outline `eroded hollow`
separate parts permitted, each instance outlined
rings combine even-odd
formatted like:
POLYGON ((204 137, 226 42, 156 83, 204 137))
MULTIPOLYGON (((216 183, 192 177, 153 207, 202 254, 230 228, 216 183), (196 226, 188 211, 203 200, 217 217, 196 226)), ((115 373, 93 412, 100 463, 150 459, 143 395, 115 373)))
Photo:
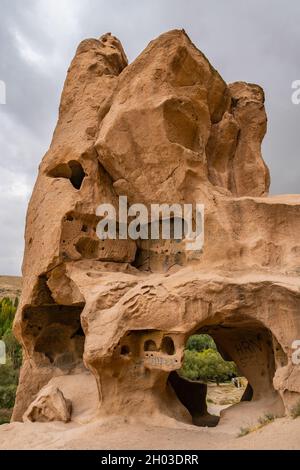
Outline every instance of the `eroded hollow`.
POLYGON ((145 341, 144 346, 144 351, 157 351, 157 346, 155 342, 155 341, 150 339, 150 340, 145 341))
POLYGON ((55 178, 64 178, 69 180, 75 189, 79 190, 86 175, 82 166, 78 161, 72 160, 67 163, 62 163, 58 165, 48 172, 48 176, 55 178))
MULTIPOLYGON (((280 398, 273 386, 273 379, 275 372, 275 348, 279 349, 278 344, 270 331, 259 322, 239 315, 229 321, 213 325, 202 326, 194 333, 208 335, 213 339, 218 351, 224 360, 235 364, 236 370, 232 369, 232 377, 229 368, 227 378, 231 388, 235 386, 234 381, 230 385, 230 380, 238 376, 244 385, 238 401, 257 401, 264 399, 267 403, 269 399, 270 406, 279 407, 280 398)), ((182 374, 183 368, 179 374, 174 370, 169 376, 169 381, 178 398, 190 413, 194 424, 200 426, 216 426, 219 421, 219 411, 214 404, 210 403, 208 390, 211 386, 213 377, 209 376, 200 378, 182 374)), ((219 384, 223 381, 214 379, 214 388, 221 390, 219 384)), ((207 368, 213 367, 212 362, 208 360, 207 368)), ((211 355, 208 347, 207 359, 211 355)), ((225 394, 223 403, 227 406, 225 394)), ((235 404, 229 400, 228 405, 235 404)))
POLYGON ((98 253, 99 247, 99 240, 95 240, 87 237, 83 237, 79 239, 75 245, 77 251, 81 254, 83 258, 91 259, 96 258, 98 253))
POLYGON ((175 347, 174 342, 172 338, 168 336, 165 336, 162 341, 161 347, 161 351, 166 354, 169 355, 174 355, 175 351, 175 347))
POLYGON ((132 263, 133 266, 141 271, 165 272, 175 265, 182 266, 186 263, 185 244, 183 240, 188 229, 188 223, 181 217, 176 217, 172 210, 169 217, 152 223, 154 225, 149 224, 143 227, 144 233, 149 234, 150 239, 138 239, 136 242, 137 248, 134 261, 132 263), (152 238, 152 233, 156 233, 157 238, 152 238))
POLYGON ((127 345, 122 345, 120 353, 121 355, 126 356, 130 354, 130 347, 127 345))
POLYGON ((82 366, 82 360, 85 336, 81 326, 80 317, 84 305, 72 306, 54 305, 28 307, 24 313, 24 336, 30 341, 33 355, 38 363, 69 370, 77 366, 82 366))

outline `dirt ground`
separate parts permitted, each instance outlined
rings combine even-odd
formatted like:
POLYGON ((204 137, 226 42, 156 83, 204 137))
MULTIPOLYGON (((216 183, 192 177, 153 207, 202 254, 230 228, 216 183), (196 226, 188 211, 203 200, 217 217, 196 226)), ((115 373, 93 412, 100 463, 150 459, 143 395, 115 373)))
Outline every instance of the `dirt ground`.
POLYGON ((163 426, 154 426, 149 423, 124 421, 116 419, 105 422, 96 422, 81 426, 72 424, 52 423, 46 424, 42 423, 28 424, 16 423, 0 426, 0 449, 58 449, 62 450, 71 449, 113 450, 138 449, 172 449, 176 450, 203 449, 278 449, 287 449, 296 450, 300 449, 300 417, 294 420, 287 418, 280 418, 258 430, 250 433, 243 437, 238 437, 219 428, 200 428, 190 425, 181 425, 170 420, 163 426))
POLYGON ((22 285, 22 277, 12 276, 6 276, 0 275, 0 298, 7 297, 9 297, 14 299, 16 297, 20 297, 21 293, 22 285))
MULTIPOLYGON (((262 415, 257 402, 243 402, 237 405, 245 389, 246 381, 243 385, 239 390, 230 383, 217 385, 213 384, 208 384, 208 409, 211 414, 222 415, 220 423, 215 428, 201 427, 176 421, 160 414, 149 417, 144 416, 139 419, 112 417, 108 419, 99 418, 87 424, 81 424, 87 416, 85 407, 81 408, 84 400, 79 399, 78 403, 74 399, 74 420, 66 425, 60 422, 46 423, 13 423, 0 426, 0 450, 15 449, 52 449, 65 450, 72 449, 108 450, 145 449, 169 450, 266 449, 283 449, 300 450, 300 417, 294 420, 290 418, 278 418, 259 428, 255 426, 262 415), (248 429, 244 437, 239 437, 242 429, 248 429), (245 422, 248 427, 244 428, 245 422)), ((69 396, 74 385, 70 376, 69 385, 69 396)), ((87 402, 87 388, 82 391, 87 402)), ((98 412, 90 407, 93 417, 98 412)), ((91 394, 91 403, 96 401, 91 394)))
MULTIPOLYGON (((231 405, 239 402, 245 388, 245 382, 239 390, 230 383, 218 385, 208 384, 208 409, 210 413, 218 415, 225 410, 229 415, 216 428, 199 427, 177 421, 162 415, 137 419, 114 417, 107 419, 98 419, 87 424, 80 424, 73 422, 67 424, 59 423, 13 423, 0 426, 0 449, 57 449, 61 450, 74 449, 108 450, 145 449, 203 450, 230 449, 287 449, 296 450, 300 449, 300 417, 294 420, 290 418, 279 418, 258 429, 254 428, 258 418, 253 415, 252 402, 244 402, 239 405, 239 414, 245 417, 252 417, 252 426, 249 425, 247 436, 239 437, 241 430, 241 424, 236 419, 236 407, 231 405)), ((79 413, 79 417, 84 415, 79 413)))
POLYGON ((247 380, 241 377, 241 387, 239 388, 235 387, 231 382, 227 383, 222 383, 218 385, 214 383, 209 383, 207 389, 207 399, 208 407, 210 404, 223 405, 229 405, 234 404, 239 402, 246 388, 247 384, 247 380))

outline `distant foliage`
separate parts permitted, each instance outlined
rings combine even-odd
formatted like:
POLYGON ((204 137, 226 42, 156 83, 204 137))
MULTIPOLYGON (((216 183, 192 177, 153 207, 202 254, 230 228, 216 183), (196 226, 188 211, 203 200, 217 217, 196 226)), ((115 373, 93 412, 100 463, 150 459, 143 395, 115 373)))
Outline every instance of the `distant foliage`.
MULTIPOLYGON (((8 298, 3 298, 5 299, 0 300, 0 339, 4 341, 6 346, 6 353, 8 360, 11 364, 14 369, 19 369, 21 365, 22 358, 21 353, 21 348, 19 344, 14 336, 12 331, 12 327, 14 319, 18 304, 18 297, 14 301, 8 298)), ((0 385, 2 385, 1 381, 0 385)))
POLYGON ((7 330, 11 330, 18 303, 18 300, 12 301, 12 300, 8 298, 3 298, 5 299, 0 300, 0 337, 1 339, 7 330))
POLYGON ((21 367, 22 359, 22 353, 20 345, 13 334, 12 329, 7 329, 2 338, 2 339, 5 343, 6 347, 6 353, 8 357, 11 361, 14 369, 18 369, 21 367))
POLYGON ((4 365, 0 365, 0 409, 11 409, 14 405, 16 391, 18 380, 18 370, 14 369, 12 363, 8 357, 7 363, 4 365))
POLYGON ((212 337, 206 334, 202 334, 198 335, 192 335, 188 340, 186 345, 186 349, 190 351, 196 351, 201 352, 205 350, 210 349, 217 350, 215 343, 212 337))
POLYGON ((295 419, 300 416, 300 401, 298 401, 293 407, 291 410, 291 414, 294 419, 295 419))
POLYGON ((6 364, 0 364, 0 424, 9 422, 11 411, 14 405, 19 373, 19 369, 21 365, 22 359, 21 347, 15 338, 12 332, 12 328, 13 322, 18 305, 18 299, 12 300, 8 298, 0 299, 0 339, 5 342, 6 348, 6 364))
POLYGON ((205 382, 213 381, 218 383, 225 382, 238 375, 238 371, 234 362, 225 361, 219 353, 213 340, 209 335, 195 335, 189 338, 185 352, 183 365, 180 371, 180 374, 187 379, 205 382))

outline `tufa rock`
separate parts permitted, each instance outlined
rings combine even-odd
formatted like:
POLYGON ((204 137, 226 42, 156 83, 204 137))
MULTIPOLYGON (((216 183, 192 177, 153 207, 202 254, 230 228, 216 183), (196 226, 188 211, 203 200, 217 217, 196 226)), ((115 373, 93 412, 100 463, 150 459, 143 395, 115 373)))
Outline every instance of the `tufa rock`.
POLYGON ((293 363, 292 342, 300 337, 300 243, 300 196, 268 196, 269 173, 261 154, 261 143, 267 127, 263 91, 259 86, 240 82, 227 85, 207 59, 193 44, 183 30, 173 30, 152 41, 136 60, 129 66, 120 42, 110 34, 81 43, 69 70, 62 95, 59 118, 50 148, 43 159, 28 210, 25 236, 26 242, 23 266, 23 291, 13 330, 23 345, 24 356, 13 419, 18 421, 44 385, 58 377, 80 381, 87 371, 95 377, 98 391, 96 416, 149 416, 163 423, 166 416, 189 422, 213 422, 207 414, 205 402, 205 387, 201 387, 202 403, 195 404, 195 386, 177 380, 174 374, 181 367, 186 340, 195 332, 208 333, 213 337, 223 357, 235 361, 240 372, 248 379, 251 401, 239 403, 245 413, 250 405, 263 413, 285 414, 300 397, 300 368, 293 363), (101 203, 111 203, 118 210, 118 195, 126 195, 129 203, 203 203, 205 207, 205 243, 201 251, 191 253, 175 240, 99 240, 96 234, 97 223, 96 208, 101 203))
POLYGON ((41 390, 37 397, 28 408, 23 417, 23 422, 41 422, 62 421, 66 423, 70 421, 72 409, 72 402, 65 398, 63 394, 59 388, 49 385, 41 390))

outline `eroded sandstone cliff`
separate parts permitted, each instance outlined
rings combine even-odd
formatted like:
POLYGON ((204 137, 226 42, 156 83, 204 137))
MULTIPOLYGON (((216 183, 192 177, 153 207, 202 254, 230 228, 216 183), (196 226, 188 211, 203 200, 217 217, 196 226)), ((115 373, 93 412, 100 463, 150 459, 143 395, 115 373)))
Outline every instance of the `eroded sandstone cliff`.
MULTIPOLYGON (((261 154, 261 143, 266 131, 266 119, 263 90, 259 86, 241 82, 227 85, 201 52, 194 46, 184 31, 174 30, 162 35, 151 43, 130 66, 120 43, 111 34, 81 42, 69 70, 61 99, 59 119, 50 149, 43 159, 28 210, 23 271, 24 285, 14 329, 23 347, 24 357, 13 420, 20 420, 44 386, 58 380, 62 390, 72 377, 73 416, 76 416, 76 388, 90 387, 92 376, 96 380, 97 394, 87 393, 87 403, 94 402, 85 419, 111 415, 149 416, 166 415, 180 420, 191 421, 193 412, 191 385, 179 389, 171 374, 181 367, 186 339, 195 332, 207 332, 213 337, 224 357, 235 361, 240 371, 248 379, 252 400, 248 405, 282 416, 300 397, 300 369, 292 361, 292 342, 300 337, 300 300, 299 287, 300 251, 300 196, 268 196, 269 173, 261 154), (126 195, 129 203, 201 203, 205 205, 205 242, 202 251, 189 253, 175 240, 100 240, 96 233, 97 222, 96 209, 100 203, 112 203, 117 210, 119 195, 126 195)), ((201 402, 195 412, 206 414, 205 394, 198 392, 201 402)))

